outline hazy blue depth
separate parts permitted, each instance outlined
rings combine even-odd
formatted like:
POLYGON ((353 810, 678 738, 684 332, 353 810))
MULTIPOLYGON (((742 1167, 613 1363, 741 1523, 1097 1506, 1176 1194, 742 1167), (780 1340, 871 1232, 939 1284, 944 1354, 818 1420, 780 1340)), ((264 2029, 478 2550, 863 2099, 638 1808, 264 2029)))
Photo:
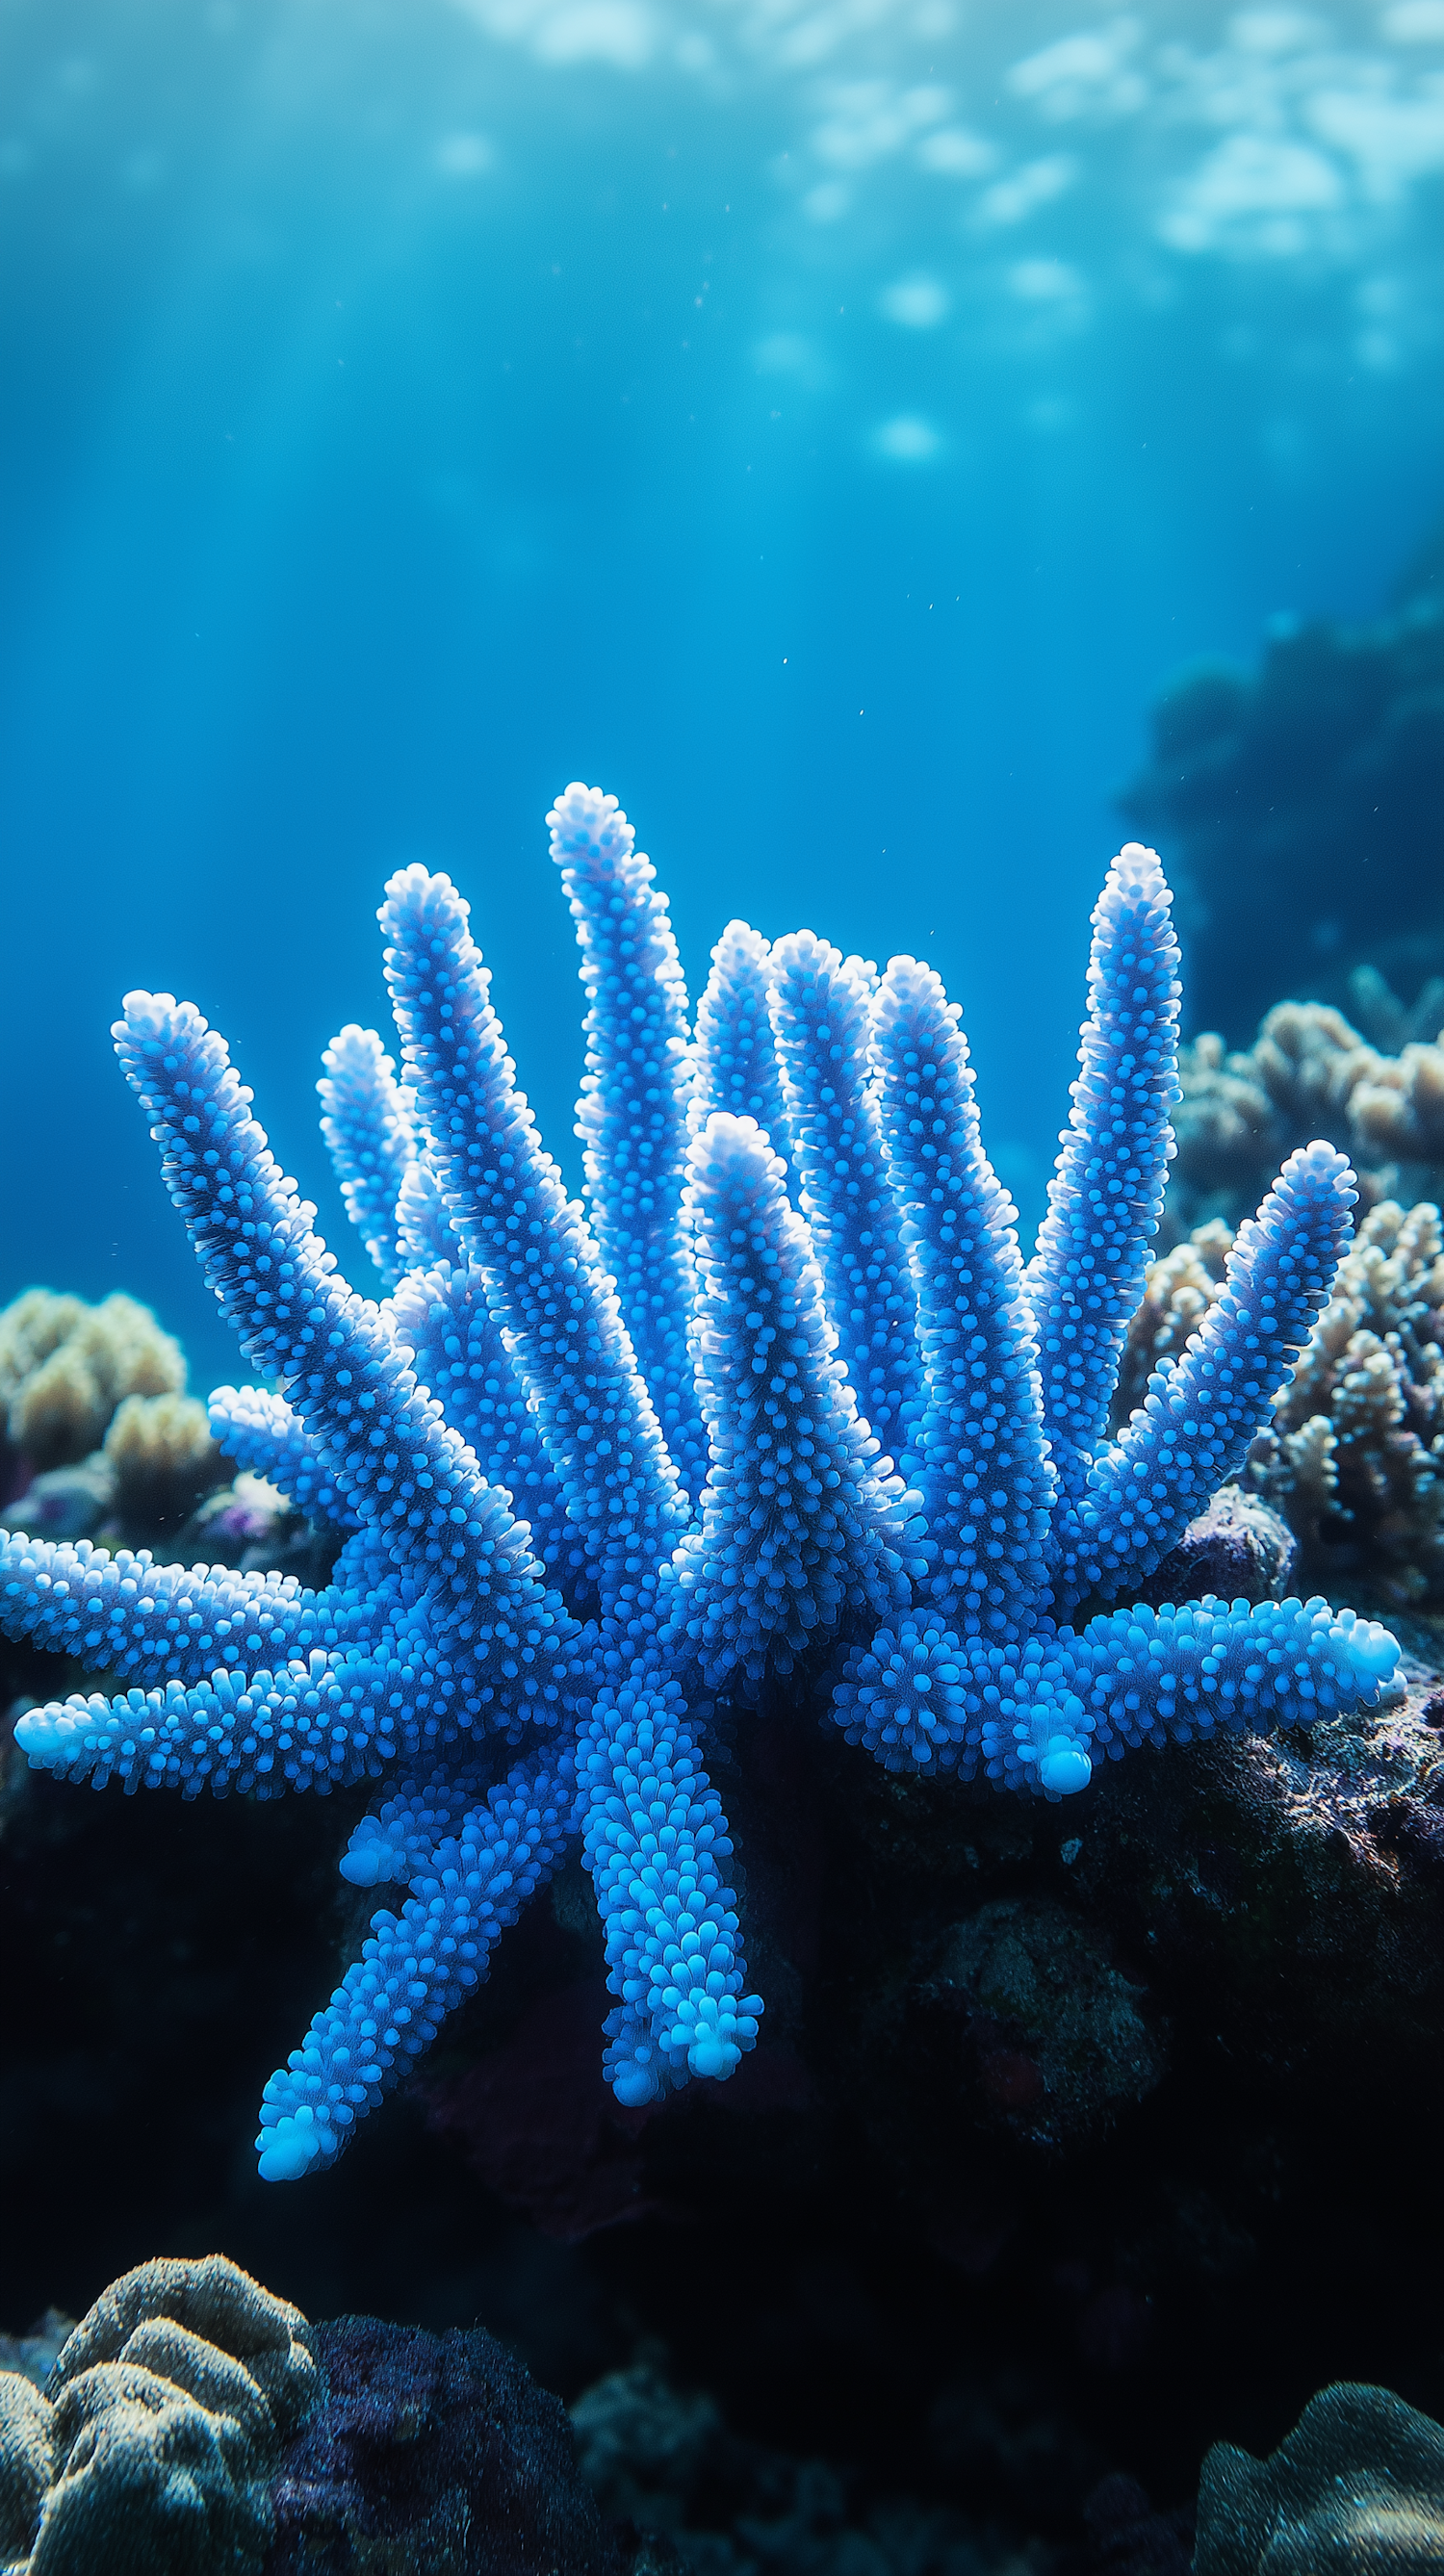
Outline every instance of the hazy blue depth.
POLYGON ((469 896, 523 1080, 570 1165, 581 1019, 569 930, 541 824, 554 791, 577 776, 619 793, 670 890, 693 989, 727 917, 934 957, 968 1013, 994 1151, 1031 1204, 1066 1100, 1091 902, 1120 831, 1109 798, 1143 753, 1147 703, 1174 667, 1204 649, 1253 656, 1271 612, 1368 613, 1435 508, 1440 414, 1434 242, 1444 141, 1444 0, 1239 12, 1182 0, 1107 18, 1080 0, 772 0, 4 0, 0 70, 4 466, 5 1233, 0 1298, 27 1283, 143 1294, 185 1338, 201 1386, 239 1365, 207 1304, 107 1041, 119 995, 137 983, 190 995, 228 1037, 273 1138, 354 1276, 367 1276, 323 1167, 312 1085, 334 1028, 383 1013, 374 913, 387 872, 414 856, 448 868, 469 896))

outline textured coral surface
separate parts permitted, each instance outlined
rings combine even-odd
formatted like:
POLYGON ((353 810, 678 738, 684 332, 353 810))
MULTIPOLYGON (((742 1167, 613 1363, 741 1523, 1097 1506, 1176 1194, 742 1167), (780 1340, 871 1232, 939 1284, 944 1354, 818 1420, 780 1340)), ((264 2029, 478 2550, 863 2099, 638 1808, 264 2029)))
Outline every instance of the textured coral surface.
POLYGON ((222 2256, 152 2261, 114 2282, 72 2331, 40 2393, 27 2378, 0 2373, 0 2545, 9 2564, 33 2576, 206 2576, 258 2576, 275 2526, 269 2488, 282 2444, 316 2403, 320 2382, 303 2317, 222 2256))
MULTIPOLYGON (((1397 1054, 1380 1052, 1336 1008, 1315 1002, 1282 1002, 1266 1014, 1252 1049, 1229 1053, 1217 1033, 1206 1033, 1179 1050, 1181 1098, 1175 1120, 1179 1155, 1170 1188, 1166 1224, 1170 1231, 1212 1216, 1236 1221, 1248 1212, 1282 1156, 1306 1138, 1323 1135, 1352 1153, 1369 1203, 1408 1190, 1437 1198, 1444 1187, 1444 1033, 1405 1043, 1397 1054)), ((1443 988, 1434 1005, 1444 1018, 1443 988)))

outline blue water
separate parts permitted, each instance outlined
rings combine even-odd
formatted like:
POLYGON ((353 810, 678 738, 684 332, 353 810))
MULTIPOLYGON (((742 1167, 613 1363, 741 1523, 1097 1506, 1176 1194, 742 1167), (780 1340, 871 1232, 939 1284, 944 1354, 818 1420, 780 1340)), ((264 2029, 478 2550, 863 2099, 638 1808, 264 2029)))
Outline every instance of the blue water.
POLYGON ((618 793, 669 887, 693 989, 728 916, 934 958, 967 1011, 994 1155, 1033 1210, 1066 1098, 1092 899, 1120 830, 1109 800, 1144 754, 1148 703, 1175 668, 1203 650, 1251 657, 1277 611, 1368 615, 1437 506, 1441 395, 1435 244, 1444 138, 1444 0, 1235 12, 1186 0, 1100 20, 1082 0, 971 7, 689 0, 212 0, 12 0, 0 13, 0 216, 3 220, 3 860, 8 940, 1 1299, 27 1283, 142 1294, 187 1341, 196 1384, 236 1373, 107 1045, 118 996, 137 983, 189 995, 228 1036, 273 1139, 356 1278, 372 1285, 325 1172, 312 1085, 335 1027, 383 1018, 375 908, 388 871, 416 856, 449 869, 470 897, 511 1040, 551 1145, 568 1158, 581 1046, 573 951, 541 824, 553 793, 576 776, 618 793))

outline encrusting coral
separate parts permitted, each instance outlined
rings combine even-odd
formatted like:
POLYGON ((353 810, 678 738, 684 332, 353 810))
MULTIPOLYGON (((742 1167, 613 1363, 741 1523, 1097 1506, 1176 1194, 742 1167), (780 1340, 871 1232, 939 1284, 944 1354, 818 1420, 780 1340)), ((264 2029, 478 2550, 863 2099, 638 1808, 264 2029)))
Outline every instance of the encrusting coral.
MULTIPOLYGON (((1250 1447, 1241 1482, 1285 1518, 1298 1544, 1300 1576, 1323 1583, 1363 1579, 1371 1593, 1402 1606, 1444 1598, 1444 1239, 1439 1208, 1426 1200, 1408 1211, 1388 1201, 1367 1212, 1296 1366, 1274 1399, 1270 1420, 1250 1447)), ((1143 1299, 1129 1326, 1119 1390, 1138 1402, 1149 1365, 1186 1347, 1219 1297, 1232 1234, 1216 1220, 1148 1268, 1143 1299)))
POLYGON ((485 1972, 494 1939, 579 1837, 607 1937, 607 2077, 630 2106, 694 2075, 726 2077, 756 2040, 723 1814, 700 1751, 719 1698, 752 1699, 799 1666, 820 1710, 890 1769, 954 1770, 1053 1797, 1083 1789, 1100 1754, 1378 1704, 1398 1660, 1388 1632, 1318 1599, 1125 1607, 1246 1451, 1327 1296, 1351 1227, 1352 1173, 1325 1142, 1297 1150, 1235 1247, 1210 1315, 1113 1444, 1103 1429, 1171 1153, 1178 989, 1168 893, 1155 854, 1130 843, 1113 863, 1097 908, 1080 1074, 1035 1259, 1023 1270, 1012 1207, 983 1155, 960 1017, 930 967, 897 957, 883 976, 804 931, 771 948, 740 923, 723 933, 693 1037, 667 910, 616 800, 574 784, 550 817, 589 999, 583 1104, 588 1209, 568 1200, 516 1082, 463 903, 448 880, 412 866, 391 880, 382 916, 405 1088, 372 1033, 345 1031, 328 1060, 327 1131, 355 1217, 395 1283, 381 1308, 350 1291, 269 1152, 222 1044, 191 1004, 135 993, 115 1034, 200 1260, 249 1357, 286 1391, 220 1390, 211 1422, 232 1457, 353 1531, 328 1588, 10 1538, 0 1551, 0 1619, 134 1686, 26 1713, 15 1737, 32 1762, 72 1778, 266 1794, 393 1774, 341 1861, 353 1884, 407 1886, 263 2100, 261 2174, 282 2181, 327 2164, 485 1972))
POLYGON ((269 2484, 281 2444, 305 2419, 321 2391, 304 2318, 224 2257, 149 2262, 111 2285, 67 2339, 43 2392, 19 2374, 0 2373, 0 2551, 13 2576, 182 2576, 244 2576, 261 2568, 275 2525, 269 2484))

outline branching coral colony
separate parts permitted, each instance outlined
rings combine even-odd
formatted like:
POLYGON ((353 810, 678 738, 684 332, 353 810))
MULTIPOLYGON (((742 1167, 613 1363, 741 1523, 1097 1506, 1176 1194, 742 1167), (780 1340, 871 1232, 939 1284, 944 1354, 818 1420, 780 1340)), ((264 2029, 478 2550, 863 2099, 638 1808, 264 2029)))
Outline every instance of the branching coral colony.
POLYGON ((373 1033, 348 1028, 328 1052, 323 1121, 353 1216, 392 1290, 380 1308, 347 1287, 269 1151, 222 1043, 191 1004, 134 993, 115 1037, 205 1271, 249 1358, 285 1391, 220 1390, 211 1421, 229 1454, 352 1532, 329 1588, 10 1538, 0 1559, 3 1623, 135 1685, 30 1712, 16 1732, 31 1762, 73 1778, 263 1794, 388 1778, 340 1863, 351 1882, 406 1886, 264 2097, 259 2170, 282 2181, 327 2164, 485 1972, 493 1941, 579 1836, 604 1925, 610 1990, 604 2066, 618 2098, 637 2106, 691 2075, 726 2077, 755 2041, 762 2002, 746 1990, 726 1822, 700 1752, 721 1696, 746 1701, 801 1663, 821 1711, 888 1768, 952 1769, 1055 1798, 1084 1788, 1099 1753, 1375 1704, 1398 1657, 1388 1632, 1320 1600, 1117 1609, 1246 1451, 1325 1298, 1350 1232, 1351 1171, 1325 1143, 1298 1150, 1231 1252, 1226 1286, 1177 1364, 1159 1367, 1119 1440, 1104 1439, 1111 1390, 1161 1202, 1176 1091, 1177 951, 1157 857, 1131 844, 1115 859, 1097 909, 1079 1079, 1035 1259, 1023 1269, 1012 1208, 983 1155, 960 1017, 933 970, 905 956, 877 972, 804 931, 772 947, 738 922, 720 940, 693 1032, 665 901, 614 799, 573 784, 548 820, 581 945, 588 1051, 581 1105, 587 1207, 569 1200, 516 1083, 463 902, 447 879, 412 866, 391 880, 381 917, 405 1086, 373 1033))

